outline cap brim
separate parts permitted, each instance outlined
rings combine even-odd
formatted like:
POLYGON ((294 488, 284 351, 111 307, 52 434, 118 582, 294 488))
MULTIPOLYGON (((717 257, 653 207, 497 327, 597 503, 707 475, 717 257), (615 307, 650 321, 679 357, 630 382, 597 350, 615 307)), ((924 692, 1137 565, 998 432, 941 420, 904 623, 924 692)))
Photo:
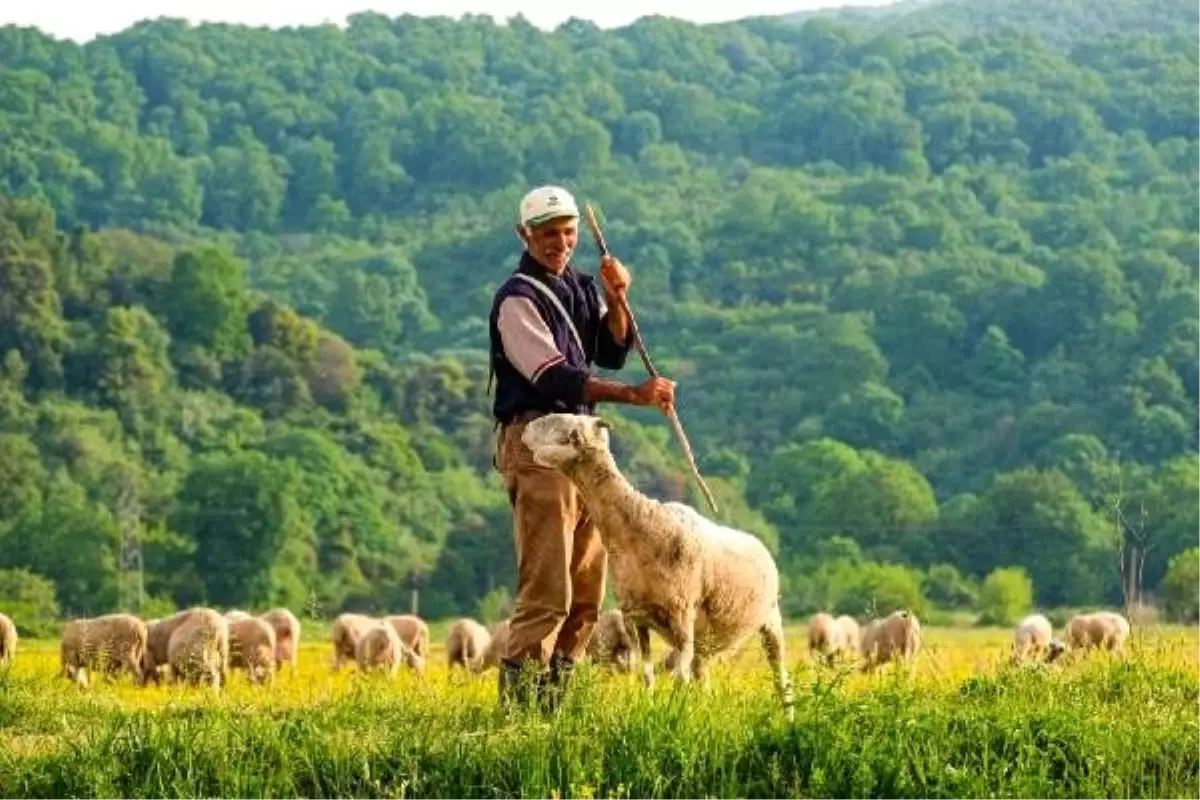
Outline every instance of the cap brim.
POLYGON ((554 219, 561 218, 578 218, 579 214, 577 210, 564 209, 564 210, 550 212, 526 219, 523 224, 531 226, 535 226, 554 219))

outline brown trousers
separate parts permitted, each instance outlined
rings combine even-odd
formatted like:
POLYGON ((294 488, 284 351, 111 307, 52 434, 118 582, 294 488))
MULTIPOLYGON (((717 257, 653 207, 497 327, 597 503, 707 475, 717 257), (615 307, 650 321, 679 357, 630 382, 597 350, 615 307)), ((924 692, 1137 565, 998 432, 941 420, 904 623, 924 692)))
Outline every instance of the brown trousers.
POLYGON ((503 657, 513 661, 535 660, 547 665, 555 651, 574 660, 581 657, 594 628, 604 596, 607 556, 597 529, 588 516, 575 485, 560 472, 534 463, 531 452, 519 439, 526 423, 516 422, 503 427, 498 444, 498 463, 514 512, 514 534, 518 572, 518 584, 507 649, 503 657))

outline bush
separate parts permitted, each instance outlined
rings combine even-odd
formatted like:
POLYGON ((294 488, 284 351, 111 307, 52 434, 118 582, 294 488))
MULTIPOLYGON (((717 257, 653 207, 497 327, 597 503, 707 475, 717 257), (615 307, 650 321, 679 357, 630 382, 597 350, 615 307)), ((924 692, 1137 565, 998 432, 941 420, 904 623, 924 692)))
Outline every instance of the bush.
POLYGON ((0 570, 0 609, 12 619, 18 630, 18 634, 24 638, 47 638, 54 635, 54 622, 60 612, 56 596, 57 592, 54 582, 24 568, 0 570))
POLYGON ((979 596, 980 625, 1013 625, 1032 607, 1033 595, 1033 585, 1031 580, 1022 568, 1017 567, 997 568, 985 578, 979 596))
POLYGON ((973 608, 977 604, 978 589, 971 580, 961 575, 957 568, 950 564, 937 564, 929 567, 922 584, 924 593, 930 602, 947 609, 973 608))
POLYGON ((1167 571, 1160 585, 1160 591, 1166 607, 1166 611, 1170 619, 1191 624, 1200 620, 1200 548, 1191 548, 1173 556, 1169 561, 1167 571))
POLYGON ((919 616, 926 612, 927 602, 921 590, 921 574, 911 568, 898 564, 884 564, 873 562, 864 562, 855 568, 842 588, 841 597, 833 607, 839 613, 883 617, 899 609, 907 609, 919 616))

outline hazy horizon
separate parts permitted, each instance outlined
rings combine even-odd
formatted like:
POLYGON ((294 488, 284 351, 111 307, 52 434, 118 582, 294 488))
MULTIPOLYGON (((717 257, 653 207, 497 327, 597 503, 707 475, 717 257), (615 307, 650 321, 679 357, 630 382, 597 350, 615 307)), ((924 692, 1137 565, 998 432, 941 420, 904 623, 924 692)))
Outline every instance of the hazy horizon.
POLYGON ((891 4, 895 0, 749 0, 729 6, 705 6, 684 0, 654 0, 650 2, 615 1, 584 9, 548 0, 443 0, 432 13, 429 3, 410 0, 262 0, 252 3, 229 0, 159 0, 115 0, 107 6, 83 6, 76 0, 43 0, 0 11, 0 23, 35 27, 56 37, 83 42, 100 35, 115 33, 145 19, 164 17, 181 18, 193 23, 212 22, 278 27, 331 23, 341 25, 349 15, 369 11, 395 16, 406 14, 459 17, 465 14, 487 14, 502 22, 519 14, 538 27, 551 29, 572 17, 588 19, 605 28, 621 27, 646 16, 662 15, 699 23, 725 22, 748 17, 775 15, 846 6, 879 6, 891 4))

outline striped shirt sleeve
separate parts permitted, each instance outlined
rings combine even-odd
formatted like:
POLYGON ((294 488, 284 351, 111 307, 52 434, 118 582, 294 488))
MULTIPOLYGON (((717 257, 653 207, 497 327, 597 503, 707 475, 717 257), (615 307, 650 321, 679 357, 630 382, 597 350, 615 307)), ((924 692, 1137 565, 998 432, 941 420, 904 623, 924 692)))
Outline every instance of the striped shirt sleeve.
POLYGON ((501 302, 499 310, 497 324, 505 354, 510 363, 531 383, 535 383, 550 368, 564 361, 564 357, 555 344, 552 333, 541 317, 532 301, 525 297, 511 296, 501 302))

